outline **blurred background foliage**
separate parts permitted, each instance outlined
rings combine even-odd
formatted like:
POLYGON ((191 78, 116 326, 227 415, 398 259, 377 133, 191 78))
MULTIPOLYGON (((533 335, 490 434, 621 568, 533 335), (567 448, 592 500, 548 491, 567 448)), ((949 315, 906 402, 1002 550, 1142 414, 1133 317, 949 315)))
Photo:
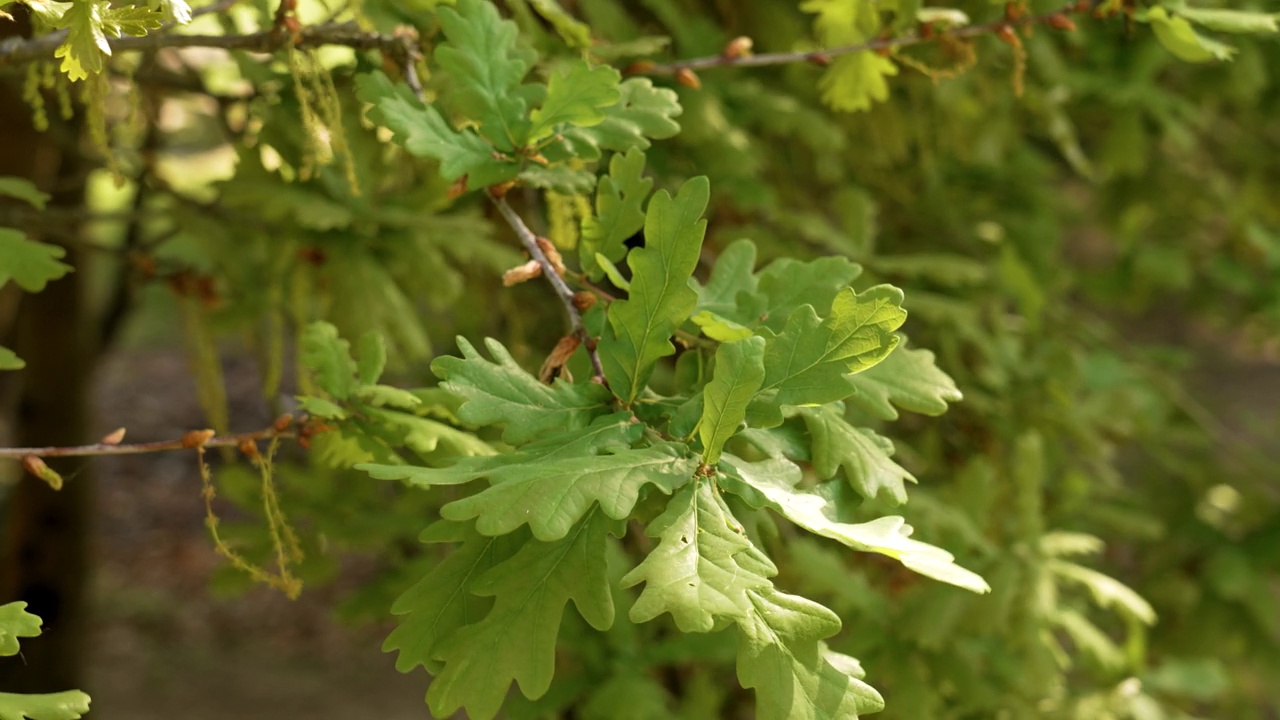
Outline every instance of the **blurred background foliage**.
MULTIPOLYGON (((784 584, 835 609, 846 625, 832 646, 859 658, 888 702, 887 718, 1276 718, 1280 667, 1280 494, 1275 398, 1280 397, 1280 123, 1280 49, 1273 37, 1233 36, 1234 61, 1191 65, 1170 54, 1145 25, 1121 15, 1104 20, 1080 16, 1073 34, 1038 27, 1021 39, 1026 58, 998 39, 907 48, 880 96, 841 88, 816 64, 701 70, 698 89, 659 79, 680 93, 682 133, 647 150, 650 173, 662 188, 705 173, 713 188, 706 262, 736 238, 752 238, 764 258, 843 255, 866 267, 860 283, 892 282, 905 289, 912 346, 931 349, 965 395, 940 418, 889 417, 851 403, 850 416, 893 437, 900 462, 920 480, 902 514, 927 538, 991 581, 994 593, 977 597, 811 539, 771 538, 784 584), (1242 368, 1270 368, 1245 386, 1242 368)), ((185 343, 208 418, 219 431, 244 425, 228 408, 223 357, 251 357, 265 415, 291 409, 291 396, 311 390, 298 348, 307 322, 324 318, 353 340, 371 328, 384 335, 398 384, 430 386, 429 359, 452 349, 454 335, 500 337, 526 367, 537 367, 561 332, 559 309, 540 283, 502 288, 500 274, 523 260, 507 230, 475 194, 457 201, 433 164, 395 153, 363 119, 352 76, 375 66, 366 54, 328 48, 274 57, 208 52, 121 54, 103 106, 108 134, 82 151, 99 167, 88 174, 85 208, 130 217, 80 226, 71 241, 92 327, 111 321, 116 302, 123 308, 121 345, 185 343)), ((383 620, 393 599, 436 560, 415 542, 423 521, 446 499, 375 483, 344 468, 392 449, 327 432, 277 467, 282 502, 308 552, 299 573, 313 587, 337 576, 344 552, 373 556, 380 571, 342 603, 340 613, 357 621, 383 620)), ((751 37, 756 53, 841 44, 822 21, 849 1, 579 0, 560 4, 589 28, 594 57, 624 66, 636 58, 714 56, 734 37, 751 37)), ((571 247, 586 197, 517 189, 511 196, 540 233, 571 247)), ((359 17, 378 31, 413 25, 429 48, 438 29, 431 1, 362 0, 359 17)), ((688 717, 732 716, 732 668, 688 669, 688 717)), ((509 0, 500 4, 528 42, 553 59, 574 54, 539 1, 509 0)), ((271 25, 275 4, 254 0, 197 19, 193 31, 241 32, 271 25)), ((225 497, 256 507, 257 472, 229 464, 217 473, 225 497)), ((227 536, 250 557, 270 552, 262 522, 229 523, 227 536)), ((317 1, 298 4, 304 25, 351 12, 317 1)), ((1001 16, 1002 5, 974 1, 955 4, 978 23, 1001 16)), ((675 667, 715 650, 671 647, 675 667)), ((555 706, 551 704, 513 705, 512 715, 534 717, 555 706)), ((53 210, 37 224, 56 240, 60 222, 53 210)), ((235 588, 249 581, 228 570, 217 582, 235 588)), ((899 0, 880 9, 898 18, 910 3, 899 0)), ((44 102, 57 121, 57 83, 44 102)), ((1028 12, 1052 11, 1058 3, 1036 1, 1028 12)), ((871 500, 866 518, 890 511, 871 500)))

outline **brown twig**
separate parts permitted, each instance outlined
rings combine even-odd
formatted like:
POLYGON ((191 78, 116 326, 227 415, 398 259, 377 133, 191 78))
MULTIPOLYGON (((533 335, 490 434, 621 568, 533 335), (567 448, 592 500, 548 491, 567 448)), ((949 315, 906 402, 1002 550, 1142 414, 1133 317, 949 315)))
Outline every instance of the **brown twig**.
POLYGON ((1055 17, 1063 17, 1076 12, 1086 12, 1092 8, 1091 4, 1072 3, 1058 10, 1038 15, 1030 15, 1012 19, 1006 19, 925 34, 909 31, 901 36, 880 38, 862 43, 832 48, 807 51, 734 55, 730 53, 638 67, 631 70, 633 74, 657 75, 723 67, 756 67, 805 62, 824 64, 835 57, 859 52, 885 50, 921 44, 945 38, 969 38, 987 34, 999 34, 1003 29, 1053 23, 1055 17))
POLYGON ((28 448, 0 448, 0 458, 21 459, 28 456, 45 458, 126 455, 185 450, 190 450, 196 447, 239 447, 242 443, 276 439, 293 439, 299 437, 298 433, 288 429, 280 430, 275 425, 261 430, 225 436, 213 436, 194 446, 188 437, 171 440, 145 443, 125 444, 98 443, 89 445, 28 448))
POLYGON ((604 370, 595 345, 595 340, 589 337, 580 312, 574 302, 574 292, 569 286, 539 245, 538 238, 504 198, 488 195, 509 225, 513 228, 528 253, 542 268, 542 274, 552 285, 561 301, 570 320, 573 335, 579 338, 586 349, 592 365, 594 376, 600 380, 604 381, 604 370))

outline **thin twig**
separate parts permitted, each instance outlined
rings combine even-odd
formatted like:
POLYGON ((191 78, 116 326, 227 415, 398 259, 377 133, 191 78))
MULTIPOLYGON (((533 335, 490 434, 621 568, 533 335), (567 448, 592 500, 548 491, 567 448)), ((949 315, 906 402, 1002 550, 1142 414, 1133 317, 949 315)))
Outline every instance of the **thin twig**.
POLYGON ((20 459, 30 455, 43 458, 56 457, 72 457, 126 455, 173 451, 190 450, 200 447, 239 447, 242 443, 262 440, 298 438, 298 434, 290 430, 278 430, 273 426, 261 430, 231 435, 211 437, 194 447, 188 439, 182 438, 174 440, 129 444, 115 444, 99 443, 91 445, 29 448, 0 448, 0 458, 20 459))
POLYGON ((810 51, 708 56, 652 65, 635 69, 632 73, 646 75, 673 74, 683 70, 689 71, 722 67, 754 67, 806 62, 822 64, 835 57, 859 52, 883 50, 910 46, 948 38, 968 38, 990 33, 997 33, 1006 28, 1017 28, 1051 22, 1053 18, 1087 10, 1075 2, 1055 11, 1012 19, 1006 19, 935 32, 926 36, 911 30, 901 36, 881 38, 857 44, 810 51))
POLYGON ((542 269, 542 273, 552 285, 561 301, 570 320, 573 334, 581 340, 588 353, 595 377, 604 380, 604 371, 593 339, 588 336, 581 314, 573 300, 574 293, 539 246, 537 237, 504 198, 489 196, 507 222, 515 231, 529 255, 538 262, 542 269))

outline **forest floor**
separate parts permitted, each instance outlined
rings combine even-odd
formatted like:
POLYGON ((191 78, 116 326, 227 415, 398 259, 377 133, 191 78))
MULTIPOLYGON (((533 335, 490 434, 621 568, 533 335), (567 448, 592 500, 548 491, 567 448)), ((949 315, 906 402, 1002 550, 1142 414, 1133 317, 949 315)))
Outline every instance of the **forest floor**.
MULTIPOLYGON (((241 595, 220 594, 209 585, 221 563, 206 532, 198 469, 190 452, 98 458, 93 469, 97 480, 93 633, 86 690, 92 695, 93 720, 416 720, 428 718, 424 698, 428 677, 422 669, 405 676, 394 670, 394 656, 381 653, 380 646, 390 626, 350 627, 334 620, 331 614, 345 587, 341 578, 332 586, 309 588, 294 602, 272 589, 258 588, 241 595)), ((205 426, 183 353, 172 349, 133 349, 113 353, 100 369, 96 382, 96 429, 101 435, 124 423, 132 441, 172 438, 186 430, 205 426)), ((251 368, 227 367, 234 427, 241 430, 263 427, 271 422, 261 404, 251 368)))

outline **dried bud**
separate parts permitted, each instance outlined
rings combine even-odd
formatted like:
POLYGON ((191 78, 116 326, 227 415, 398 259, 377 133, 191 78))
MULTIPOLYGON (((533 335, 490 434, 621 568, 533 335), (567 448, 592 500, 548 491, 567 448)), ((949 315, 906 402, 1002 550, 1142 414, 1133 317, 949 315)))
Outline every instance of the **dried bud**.
POLYGON ((488 190, 491 196, 495 198, 503 198, 507 193, 511 189, 516 185, 515 181, 507 181, 502 183, 490 186, 489 186, 488 190))
POLYGON ((447 190, 447 195, 448 199, 452 200, 456 199, 467 192, 468 175, 464 174, 452 183, 447 190))
POLYGON ((25 470, 35 477, 47 483, 55 491, 62 489, 63 479, 61 475, 46 465, 44 461, 40 457, 33 455, 27 455, 22 458, 22 464, 25 470))
POLYGON ((538 237, 536 240, 539 247, 546 256, 552 267, 559 275, 564 276, 567 271, 561 255, 558 250, 551 241, 544 237, 538 237))
POLYGON ((215 431, 211 429, 189 431, 183 435, 180 442, 182 447, 188 449, 193 449, 203 447, 209 440, 215 436, 215 431))
POLYGON ((1083 13, 1088 12, 1092 8, 1092 4, 1091 0, 1079 0, 1074 7, 1074 12, 1083 13))
POLYGON ((730 60, 748 56, 753 46, 753 42, 751 38, 746 36, 740 36, 731 40, 725 45, 722 56, 730 60))
POLYGON ((255 441, 250 439, 244 439, 238 445, 239 451, 251 460, 257 461, 261 457, 255 441))
POLYGON ((530 160, 541 165, 545 167, 549 165, 549 161, 540 153, 535 153, 528 156, 530 160))
POLYGON ((282 414, 275 419, 272 424, 272 428, 275 432, 280 433, 286 431, 294 421, 293 415, 289 414, 282 414))
POLYGON ((1010 25, 1006 24, 1000 26, 997 32, 997 37, 1002 41, 1014 47, 1019 47, 1022 43, 1010 25))
POLYGON ((581 343, 580 337, 573 335, 569 335, 561 338, 540 369, 539 378, 543 383, 549 383, 559 374, 581 343))
POLYGON ((1055 14, 1048 17, 1048 24, 1054 29, 1062 31, 1071 32, 1076 31, 1076 25, 1072 19, 1063 14, 1055 14))
POLYGON ((623 76, 640 75, 650 72, 656 66, 654 62, 647 60, 638 60, 627 66, 622 72, 623 76))
POLYGON ((542 275, 542 268, 539 262, 535 260, 530 260, 522 264, 510 269, 503 274, 502 280, 504 286, 510 287, 542 275))
POLYGON ((675 73, 674 77, 678 84, 696 90, 701 89, 701 82, 695 73, 691 70, 687 68, 680 68, 675 73))
POLYGON ((808 56, 808 61, 811 63, 820 67, 826 67, 830 65, 832 61, 831 57, 825 53, 816 53, 808 56))
POLYGON ((593 293, 586 291, 575 292, 572 298, 572 302, 575 308, 581 312, 585 312, 596 304, 597 300, 597 296, 593 293))
POLYGON ((120 427, 101 438, 101 444, 110 445, 119 445, 123 440, 126 434, 126 430, 124 427, 120 427))

